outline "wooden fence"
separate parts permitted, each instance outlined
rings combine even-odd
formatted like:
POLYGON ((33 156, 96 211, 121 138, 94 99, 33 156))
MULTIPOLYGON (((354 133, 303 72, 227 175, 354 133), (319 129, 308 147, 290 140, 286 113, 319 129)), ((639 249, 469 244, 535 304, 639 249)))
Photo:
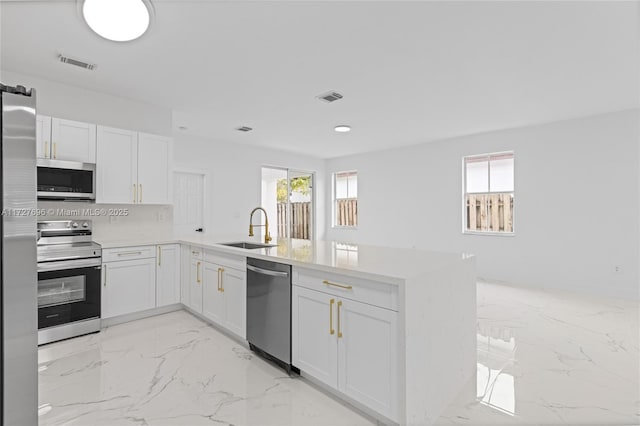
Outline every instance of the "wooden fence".
POLYGON ((500 193, 498 194, 471 194, 467 195, 467 204, 466 208, 467 220, 467 230, 474 231, 513 232, 513 193, 500 193))
POLYGON ((337 199, 336 202, 336 225, 341 226, 357 226, 357 199, 337 199))
MULTIPOLYGON (((306 239, 311 239, 312 214, 311 209, 311 202, 298 202, 294 203, 290 203, 291 208, 292 222, 291 231, 289 237, 291 238, 306 239)), ((287 236, 287 203, 277 203, 277 216, 278 236, 287 236)))

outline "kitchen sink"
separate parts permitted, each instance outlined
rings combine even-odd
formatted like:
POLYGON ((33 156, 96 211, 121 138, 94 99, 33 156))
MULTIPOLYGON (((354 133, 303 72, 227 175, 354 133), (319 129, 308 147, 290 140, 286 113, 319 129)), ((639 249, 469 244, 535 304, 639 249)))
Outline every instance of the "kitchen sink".
POLYGON ((221 245, 239 248, 250 249, 256 249, 274 247, 276 246, 272 245, 258 243, 244 242, 243 242, 231 242, 227 243, 220 243, 221 245))

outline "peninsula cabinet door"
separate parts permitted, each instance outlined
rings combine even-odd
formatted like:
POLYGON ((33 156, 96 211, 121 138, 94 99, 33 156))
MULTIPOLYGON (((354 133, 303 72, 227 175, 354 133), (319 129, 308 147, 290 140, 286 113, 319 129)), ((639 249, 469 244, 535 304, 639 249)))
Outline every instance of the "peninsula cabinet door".
POLYGON ((132 131, 98 126, 97 131, 97 176, 96 180, 97 184, 96 203, 129 204, 138 203, 139 192, 137 181, 137 133, 132 131))
POLYGON ((169 156, 171 139, 165 137, 154 135, 139 133, 138 146, 138 174, 139 196, 138 203, 145 204, 169 204, 169 156))
POLYGON ((339 316, 338 337, 338 389, 348 396, 392 419, 397 419, 397 378, 398 374, 397 355, 398 345, 397 312, 350 300, 341 299, 337 311, 339 316))
POLYGON ((337 388, 338 356, 338 347, 336 316, 337 298, 328 294, 296 286, 292 286, 292 364, 302 371, 304 375, 313 377, 333 388, 337 388))
POLYGON ((202 287, 203 291, 202 312, 205 317, 220 325, 223 325, 225 313, 224 293, 220 289, 220 284, 222 279, 221 274, 222 267, 216 264, 205 262, 202 263, 204 282, 202 287))

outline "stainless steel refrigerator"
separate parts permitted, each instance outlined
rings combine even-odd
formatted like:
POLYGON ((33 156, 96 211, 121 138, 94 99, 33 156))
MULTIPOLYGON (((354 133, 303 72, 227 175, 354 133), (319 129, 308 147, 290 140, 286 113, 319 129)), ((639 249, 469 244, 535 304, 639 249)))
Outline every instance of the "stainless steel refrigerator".
POLYGON ((28 90, 21 86, 11 87, 0 83, 1 105, 1 181, 2 219, 0 223, 0 233, 2 237, 0 244, 0 286, 1 348, 2 361, 0 365, 1 393, 0 404, 2 426, 37 425, 38 386, 37 369, 37 311, 36 208, 36 109, 35 89, 28 90))

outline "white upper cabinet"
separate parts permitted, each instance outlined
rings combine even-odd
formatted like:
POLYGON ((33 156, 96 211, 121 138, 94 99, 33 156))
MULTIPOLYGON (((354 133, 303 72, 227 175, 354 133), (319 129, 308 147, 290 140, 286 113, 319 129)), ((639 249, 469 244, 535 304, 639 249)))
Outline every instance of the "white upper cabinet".
POLYGON ((51 119, 51 120, 51 150, 49 158, 60 160, 75 161, 87 163, 96 163, 96 125, 94 124, 56 118, 51 119))
POLYGON ((38 158, 49 159, 51 154, 51 128, 52 118, 48 116, 38 115, 36 117, 36 157, 38 158))
POLYGON ((139 189, 137 183, 137 176, 138 152, 137 147, 138 133, 133 131, 97 126, 97 186, 96 203, 128 204, 137 203, 139 195, 139 189))
POLYGON ((169 175, 171 144, 171 139, 165 137, 135 132, 127 130, 98 126, 97 133, 97 189, 96 202, 101 203, 134 204, 169 204, 169 175))
POLYGON ((165 137, 143 133, 139 133, 138 140, 138 174, 139 196, 138 202, 145 204, 169 204, 169 167, 171 143, 171 139, 165 137))

